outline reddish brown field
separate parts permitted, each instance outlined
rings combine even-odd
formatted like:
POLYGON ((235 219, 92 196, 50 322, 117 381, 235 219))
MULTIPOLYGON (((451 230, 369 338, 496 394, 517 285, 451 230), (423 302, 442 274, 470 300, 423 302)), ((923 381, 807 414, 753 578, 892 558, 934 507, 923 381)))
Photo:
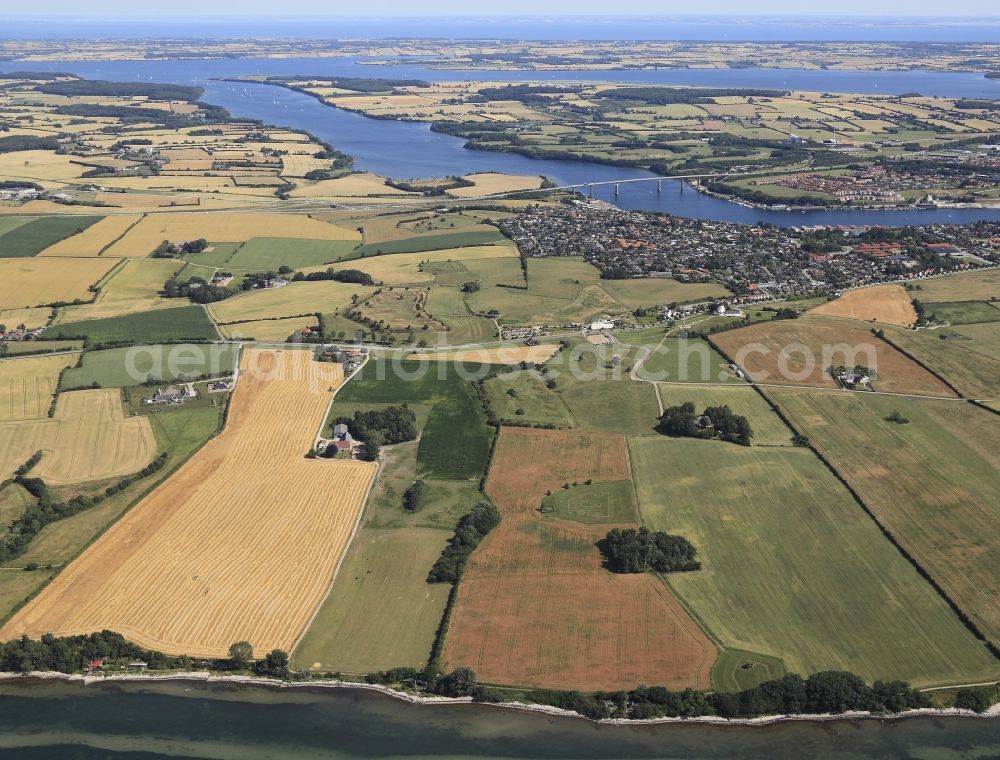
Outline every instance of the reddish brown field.
POLYGON ((954 396, 947 386, 918 364, 873 334, 870 329, 842 320, 806 317, 798 319, 770 321, 710 336, 710 341, 745 370, 750 380, 764 384, 795 385, 837 388, 829 370, 831 366, 852 366, 859 364, 875 370, 874 389, 884 392, 939 396, 954 396))
POLYGON ((557 489, 566 481, 630 479, 626 445, 623 436, 567 431, 502 428, 485 491, 502 512, 503 520, 475 552, 463 577, 447 637, 444 657, 447 667, 470 666, 484 682, 565 689, 608 690, 631 688, 642 682, 675 688, 694 687, 707 688, 717 650, 659 579, 652 575, 615 575, 602 568, 596 543, 611 526, 578 523, 541 514, 538 509, 545 490, 557 489))

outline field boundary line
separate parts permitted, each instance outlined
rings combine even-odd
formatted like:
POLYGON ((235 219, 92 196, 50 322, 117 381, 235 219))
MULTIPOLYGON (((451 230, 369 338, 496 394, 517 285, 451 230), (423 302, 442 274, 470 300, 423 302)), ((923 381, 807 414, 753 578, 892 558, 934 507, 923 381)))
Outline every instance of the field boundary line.
MULTIPOLYGON (((307 622, 298 635, 287 653, 292 656, 311 627, 331 594, 342 566, 353 546, 354 541, 361 527, 362 522, 369 509, 369 502, 371 493, 383 467, 383 463, 380 458, 376 465, 376 470, 370 479, 351 533, 334 570, 326 591, 307 622)), ((337 394, 352 379, 358 375, 370 358, 370 353, 367 352, 365 360, 352 375, 344 380, 333 393, 322 420, 317 437, 321 437, 337 394)))
MULTIPOLYGON (((810 441, 803 448, 807 448, 847 490, 856 503, 875 524, 881 533, 900 554, 935 591, 956 615, 962 624, 980 641, 995 658, 1000 658, 1000 648, 982 632, 976 623, 949 595, 944 588, 918 560, 916 556, 903 546, 893 533, 879 518, 875 510, 866 503, 858 491, 818 448, 810 441)), ((792 423, 776 401, 772 400, 758 385, 753 386, 769 406, 795 434, 809 440, 792 423)))
POLYGON ((98 252, 97 257, 101 257, 116 244, 122 240, 132 229, 145 219, 146 215, 145 213, 139 216, 129 227, 113 240, 102 247, 98 252))

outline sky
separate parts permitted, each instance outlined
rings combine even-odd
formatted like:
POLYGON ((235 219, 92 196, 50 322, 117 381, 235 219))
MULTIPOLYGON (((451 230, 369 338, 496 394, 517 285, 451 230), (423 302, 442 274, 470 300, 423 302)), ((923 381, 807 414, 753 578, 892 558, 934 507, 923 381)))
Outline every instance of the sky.
POLYGON ((487 5, 472 0, 369 0, 352 2, 321 0, 226 0, 153 0, 149 3, 130 0, 37 0, 31 2, 15 3, 5 0, 1 4, 15 7, 0 8, 0 18, 91 18, 106 17, 129 18, 217 18, 231 15, 236 18, 284 16, 332 18, 391 16, 429 16, 618 15, 768 15, 794 15, 910 17, 999 16, 1000 10, 992 0, 840 0, 835 3, 804 3, 800 0, 699 0, 695 3, 664 0, 623 0, 614 4, 603 0, 508 0, 487 5))

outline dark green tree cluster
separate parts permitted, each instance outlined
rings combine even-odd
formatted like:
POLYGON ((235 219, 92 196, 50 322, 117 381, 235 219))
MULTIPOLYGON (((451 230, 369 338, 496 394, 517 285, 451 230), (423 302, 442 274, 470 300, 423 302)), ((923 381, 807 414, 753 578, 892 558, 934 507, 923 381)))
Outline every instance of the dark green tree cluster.
POLYGON ((356 411, 352 417, 338 417, 333 424, 346 424, 352 436, 363 441, 367 442, 376 434, 380 435, 382 444, 392 444, 415 440, 417 435, 416 414, 404 404, 399 406, 391 406, 378 410, 356 411))
POLYGON ((45 150, 54 151, 59 149, 60 145, 57 139, 50 137, 38 137, 27 135, 13 135, 9 136, 0 137, 0 154, 13 152, 35 150, 45 150))
POLYGON ((31 640, 26 636, 0 645, 0 671, 11 672, 50 671, 68 673, 78 672, 97 659, 109 660, 114 663, 123 664, 135 660, 141 660, 154 669, 180 668, 182 662, 180 658, 171 657, 158 652, 143 649, 125 640, 120 634, 105 630, 98 633, 65 637, 55 637, 50 634, 43 635, 40 640, 31 640))
POLYGON ((289 675, 290 671, 289 665, 290 661, 289 656, 285 651, 278 649, 274 649, 266 654, 264 658, 257 660, 254 664, 254 668, 255 672, 261 675, 269 676, 279 678, 285 678, 289 675))
POLYGON ((652 532, 646 528, 632 529, 620 529, 616 528, 611 530, 598 546, 605 558, 607 568, 616 573, 640 573, 652 571, 665 573, 691 571, 700 569, 701 565, 696 559, 697 549, 684 537, 668 534, 662 531, 652 532))
POLYGON ((458 521, 454 535, 450 539, 428 575, 427 583, 456 583, 463 573, 470 555, 488 533, 500 523, 501 517, 499 510, 492 504, 484 501, 478 504, 458 521))
POLYGON ((610 88, 597 93, 596 97, 603 99, 636 101, 637 100, 656 105, 713 103, 715 97, 781 97, 788 93, 778 90, 734 88, 693 88, 689 89, 652 86, 653 87, 632 87, 610 88))
POLYGON ((312 272, 308 273, 296 272, 292 281, 322 281, 327 280, 364 285, 374 285, 375 283, 370 274, 356 269, 346 269, 336 270, 331 267, 322 272, 312 272))
POLYGON ((728 442, 749 446, 753 435, 752 429, 746 417, 734 414, 728 405, 707 407, 700 415, 696 413, 694 404, 690 401, 665 409, 656 426, 658 432, 671 436, 711 439, 715 438, 728 442))
POLYGON ((198 276, 193 276, 185 281, 177 281, 174 277, 164 283, 163 293, 166 298, 187 298, 194 303, 205 304, 217 302, 235 295, 238 291, 232 288, 213 284, 198 276))
POLYGON ((425 484, 423 480, 418 479, 407 488, 403 495, 403 506, 407 511, 412 512, 419 510, 422 505, 425 493, 425 484))
POLYGON ((147 82, 115 82, 99 80, 76 80, 54 81, 38 85, 34 88, 42 93, 68 96, 91 96, 146 97, 151 100, 169 101, 174 100, 190 102, 196 101, 204 92, 203 88, 176 84, 147 82))

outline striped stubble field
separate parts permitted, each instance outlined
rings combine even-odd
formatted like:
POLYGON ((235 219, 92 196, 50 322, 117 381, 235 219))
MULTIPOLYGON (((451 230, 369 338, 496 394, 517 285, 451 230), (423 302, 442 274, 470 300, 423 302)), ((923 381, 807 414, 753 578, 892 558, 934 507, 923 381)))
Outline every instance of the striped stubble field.
POLYGON ((354 529, 377 466, 367 462, 307 460, 303 457, 343 376, 340 366, 314 362, 309 351, 248 350, 243 354, 240 379, 230 407, 225 430, 113 526, 0 630, 0 640, 45 634, 66 635, 112 629, 143 646, 175 654, 208 657, 225 656, 231 643, 246 638, 258 656, 274 648, 291 650, 325 596, 354 529))

